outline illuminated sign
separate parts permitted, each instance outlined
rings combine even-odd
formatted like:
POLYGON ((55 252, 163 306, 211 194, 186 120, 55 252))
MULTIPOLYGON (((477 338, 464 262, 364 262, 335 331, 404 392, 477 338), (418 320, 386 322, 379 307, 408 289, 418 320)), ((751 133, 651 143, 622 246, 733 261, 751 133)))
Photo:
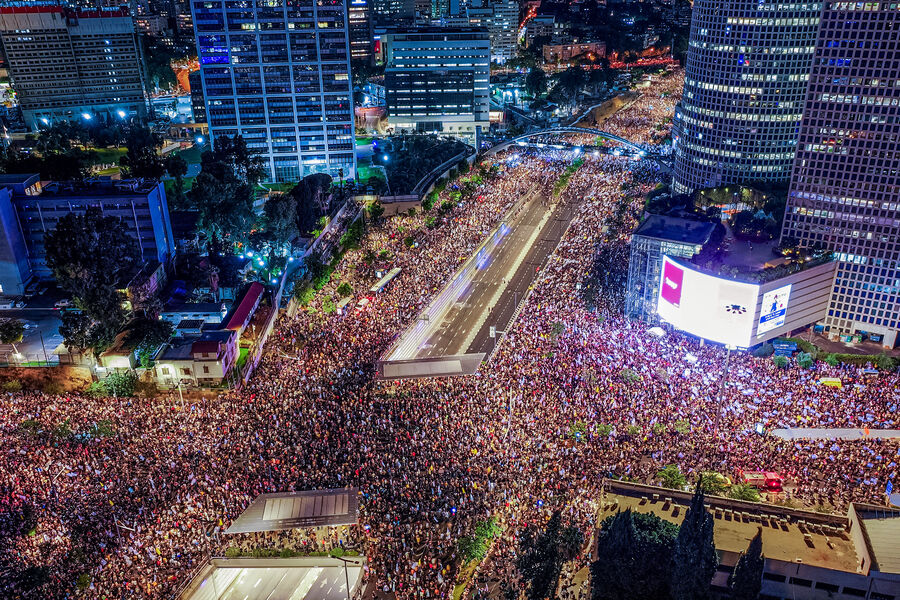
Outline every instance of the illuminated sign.
POLYGON ((732 346, 745 348, 754 344, 751 340, 755 323, 755 313, 759 290, 758 285, 732 281, 697 271, 679 264, 664 255, 662 274, 658 296, 658 315, 676 328, 705 339, 732 346))
POLYGON ((757 330, 758 336, 784 325, 787 308, 791 290, 791 284, 787 285, 765 293, 762 299, 761 312, 757 330))

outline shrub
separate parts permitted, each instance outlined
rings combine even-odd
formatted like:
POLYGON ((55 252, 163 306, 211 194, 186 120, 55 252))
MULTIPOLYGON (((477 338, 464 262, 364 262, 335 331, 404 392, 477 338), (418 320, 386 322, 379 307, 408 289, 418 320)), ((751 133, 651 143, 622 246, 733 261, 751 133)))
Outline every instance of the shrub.
POLYGON ((432 191, 426 195, 422 202, 422 209, 426 212, 430 211, 434 205, 437 200, 438 196, 437 192, 432 191))
POLYGON ((674 427, 676 431, 680 434, 687 434, 690 430, 690 425, 688 421, 684 419, 680 419, 675 422, 674 427))
POLYGON ((685 477, 677 465, 668 465, 657 471, 657 477, 660 481, 662 487, 673 489, 683 490, 687 482, 685 477))
POLYGON ((785 356, 773 356, 773 362, 777 367, 784 368, 788 367, 788 360, 785 356))
POLYGON ((4 392, 12 392, 10 393, 19 392, 23 389, 21 382, 17 380, 11 380, 3 383, 0 386, 4 392))
POLYGON ((733 484, 729 490, 728 496, 734 499, 755 502, 760 502, 760 495, 758 490, 752 486, 744 484, 733 484))
POLYGON ((333 300, 329 297, 324 299, 322 303, 322 309, 325 314, 333 314, 336 310, 336 306, 333 300))
POLYGON ((801 352, 798 356, 797 361, 798 365, 802 368, 807 369, 811 368, 814 364, 814 360, 810 354, 805 352, 801 352))
POLYGON ((346 297, 352 295, 352 287, 347 282, 343 282, 337 287, 336 292, 341 298, 346 297))
POLYGON ((408 248, 410 248, 414 245, 415 241, 413 237, 411 236, 407 236, 403 241, 404 245, 408 248))
POLYGON ((830 353, 825 356, 824 361, 827 364, 833 367, 838 365, 840 361, 839 361, 837 357, 834 353, 830 353))
POLYGON ((774 347, 770 342, 766 342, 758 348, 753 351, 753 355, 757 357, 763 358, 771 356, 774 354, 774 347))
POLYGON ((598 435, 602 437, 608 437, 612 432, 614 428, 613 425, 605 423, 600 423, 597 428, 598 435))
POLYGON ((413 216, 414 218, 416 214, 416 210, 415 207, 411 207, 408 211, 408 216, 412 218, 413 216))
POLYGON ((626 430, 629 435, 635 436, 640 435, 642 430, 639 426, 635 425, 629 425, 626 430))
POLYGON ((83 590, 87 589, 90 585, 92 579, 90 573, 83 573, 78 576, 76 583, 77 590, 83 590))
POLYGON ((315 295, 315 291, 310 285, 306 285, 295 291, 295 296, 300 304, 300 305, 304 307, 308 306, 310 302, 314 299, 315 295))
POLYGON ((425 224, 428 229, 433 229, 437 226, 438 222, 436 218, 432 216, 428 216, 425 221, 425 224))
POLYGON ((452 210, 454 206, 452 202, 448 200, 444 200, 441 204, 439 209, 441 213, 446 213, 452 210))
POLYGON ((42 392, 48 395, 59 395, 65 392, 63 385, 58 382, 52 381, 46 383, 43 387, 42 392))

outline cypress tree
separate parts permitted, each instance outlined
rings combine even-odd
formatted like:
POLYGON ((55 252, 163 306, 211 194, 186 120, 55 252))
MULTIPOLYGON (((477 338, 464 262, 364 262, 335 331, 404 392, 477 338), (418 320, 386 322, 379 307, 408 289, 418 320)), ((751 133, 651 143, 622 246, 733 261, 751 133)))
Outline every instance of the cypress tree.
POLYGON ((713 540, 714 519, 704 506, 704 496, 699 481, 675 542, 669 577, 669 589, 673 600, 703 600, 710 597, 710 584, 718 565, 718 561, 713 540))
POLYGON ((762 550, 761 527, 753 538, 752 538, 746 551, 742 553, 736 565, 733 573, 729 578, 729 584, 732 600, 756 600, 759 596, 761 590, 764 561, 762 550))

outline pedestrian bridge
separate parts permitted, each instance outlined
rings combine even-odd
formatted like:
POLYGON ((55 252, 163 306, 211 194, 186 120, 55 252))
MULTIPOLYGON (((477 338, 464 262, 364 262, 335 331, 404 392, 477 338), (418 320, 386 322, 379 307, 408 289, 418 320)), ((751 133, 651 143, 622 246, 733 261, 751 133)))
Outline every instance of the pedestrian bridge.
POLYGON ((489 149, 486 154, 490 155, 503 150, 514 144, 536 137, 550 135, 579 134, 587 134, 618 142, 638 152, 643 151, 640 146, 620 136, 602 130, 591 128, 571 126, 561 126, 534 131, 523 134, 505 141, 489 149))

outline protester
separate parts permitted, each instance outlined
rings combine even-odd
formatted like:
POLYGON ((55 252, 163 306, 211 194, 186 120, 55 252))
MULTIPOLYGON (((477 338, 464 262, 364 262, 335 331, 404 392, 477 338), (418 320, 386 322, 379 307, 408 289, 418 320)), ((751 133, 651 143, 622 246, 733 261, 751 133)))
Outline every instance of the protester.
MULTIPOLYGON (((172 398, 96 398, 72 394, 11 393, 3 396, 0 426, 0 586, 9 598, 168 598, 188 580, 208 555, 266 545, 311 551, 354 547, 368 558, 367 581, 380 593, 406 599, 451 598, 459 567, 457 544, 480 521, 496 516, 503 528, 467 593, 480 598, 519 584, 515 560, 521 532, 559 510, 590 539, 603 477, 616 476, 651 483, 662 466, 676 464, 693 480, 700 471, 716 471, 735 477, 739 469, 779 471, 788 479, 784 498, 802 506, 844 511, 850 501, 882 502, 885 483, 897 475, 897 441, 788 442, 756 433, 755 427, 897 427, 900 377, 886 373, 858 388, 859 370, 850 367, 776 368, 770 360, 734 353, 723 386, 724 354, 720 348, 699 345, 673 332, 660 341, 621 313, 622 286, 603 286, 591 310, 579 291, 601 284, 585 274, 594 259, 606 275, 627 269, 626 229, 603 230, 623 205, 628 220, 662 176, 654 162, 588 155, 563 190, 554 189, 560 174, 571 164, 573 152, 513 149, 483 165, 483 179, 449 207, 465 184, 445 189, 430 214, 395 217, 374 225, 358 249, 347 252, 312 307, 280 322, 263 361, 247 387, 182 407, 172 398), (537 279, 515 323, 486 364, 474 376, 375 382, 374 363, 519 198, 535 190, 547 198, 577 206, 574 222, 537 279), (330 531, 302 530, 263 537, 222 533, 260 493, 349 486, 360 489, 360 526, 330 531), (360 296, 376 279, 376 269, 401 266, 401 274, 366 310, 327 314, 320 308, 344 281, 360 296), (840 389, 817 385, 820 376, 843 377, 849 384, 840 389)), ((604 129, 648 143, 647 130, 665 134, 674 97, 667 77, 660 88, 648 88, 640 100, 605 122, 604 129)), ((568 577, 587 560, 583 555, 563 576, 568 577)))

